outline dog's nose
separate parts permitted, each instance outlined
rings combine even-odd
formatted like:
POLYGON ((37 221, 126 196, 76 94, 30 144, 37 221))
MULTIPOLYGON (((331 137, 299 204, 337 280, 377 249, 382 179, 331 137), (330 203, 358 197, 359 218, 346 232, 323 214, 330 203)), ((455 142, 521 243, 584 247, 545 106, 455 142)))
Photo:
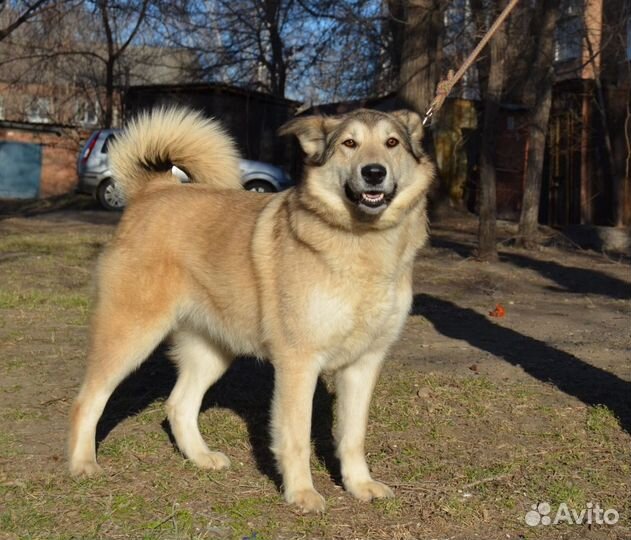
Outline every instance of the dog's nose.
POLYGON ((379 164, 369 164, 361 167, 361 174, 363 178, 368 184, 372 185, 376 185, 381 184, 384 180, 387 173, 386 168, 379 164))

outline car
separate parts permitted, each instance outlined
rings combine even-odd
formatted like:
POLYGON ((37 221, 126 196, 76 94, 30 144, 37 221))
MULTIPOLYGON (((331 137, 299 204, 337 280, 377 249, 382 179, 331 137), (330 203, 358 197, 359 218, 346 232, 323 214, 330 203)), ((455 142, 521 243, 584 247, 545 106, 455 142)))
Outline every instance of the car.
MULTIPOLYGON (((78 157, 77 162, 78 183, 77 192, 94 196, 102 207, 108 210, 121 210, 125 205, 125 201, 113 180, 108 157, 108 146, 115 138, 120 130, 112 129, 102 129, 93 132, 86 142, 78 157)), ((294 185, 293 181, 281 168, 264 162, 241 159, 239 164, 241 173, 242 184, 246 190, 257 192, 278 192, 294 185)), ((174 167, 173 172, 182 182, 187 182, 188 178, 184 172, 174 167)))

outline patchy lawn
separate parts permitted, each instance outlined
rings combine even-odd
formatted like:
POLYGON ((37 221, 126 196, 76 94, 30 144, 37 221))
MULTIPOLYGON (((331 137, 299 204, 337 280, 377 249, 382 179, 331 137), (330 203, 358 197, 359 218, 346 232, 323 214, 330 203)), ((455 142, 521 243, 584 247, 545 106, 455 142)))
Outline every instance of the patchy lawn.
MULTIPOLYGON (((211 447, 227 452, 233 468, 220 472, 203 472, 186 462, 173 446, 163 407, 176 375, 161 349, 121 386, 112 398, 99 428, 99 460, 107 473, 98 479, 75 481, 65 471, 64 445, 68 411, 82 378, 93 269, 98 254, 112 234, 116 216, 88 209, 83 211, 35 212, 36 216, 7 218, 0 222, 0 538, 10 538, 381 539, 631 539, 631 339, 630 335, 631 273, 628 264, 598 254, 556 246, 533 253, 503 246, 500 262, 480 264, 470 258, 476 224, 469 217, 445 218, 434 225, 432 245, 420 254, 416 267, 414 305, 404 333, 385 368, 374 396, 367 447, 374 476, 394 487, 397 498, 368 504, 355 501, 339 487, 330 437, 334 388, 326 376, 317 388, 313 431, 315 484, 327 501, 327 514, 302 517, 283 503, 268 446, 267 418, 273 384, 273 368, 244 358, 207 394, 199 423, 211 447), (526 514, 545 523, 563 503, 576 513, 598 503, 602 509, 615 509, 620 516, 617 524, 525 524, 526 514), (489 317, 498 302, 507 310, 504 318, 489 317)), ((501 226, 503 238, 511 236, 511 225, 501 226)))

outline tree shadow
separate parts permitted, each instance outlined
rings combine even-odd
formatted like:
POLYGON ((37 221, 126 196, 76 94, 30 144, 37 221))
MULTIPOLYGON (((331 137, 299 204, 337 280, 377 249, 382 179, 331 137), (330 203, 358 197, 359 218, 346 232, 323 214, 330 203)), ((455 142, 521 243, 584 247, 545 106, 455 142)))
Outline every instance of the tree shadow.
POLYGON ((581 294, 594 294, 622 300, 631 299, 631 284, 619 279, 595 270, 567 266, 548 260, 539 260, 522 254, 505 252, 500 254, 500 260, 504 261, 519 267, 535 270, 541 275, 557 283, 560 287, 550 287, 549 289, 554 291, 581 294))
MULTIPOLYGON (((274 385, 274 369, 270 363, 250 358, 238 358, 220 380, 211 387, 204 397, 201 413, 215 406, 232 410, 245 421, 256 464, 259 471, 269 477, 280 490, 282 480, 276 468, 274 456, 271 451, 270 416, 274 385)), ((118 387, 110 399, 97 427, 97 446, 123 420, 139 413, 155 401, 167 399, 177 379, 176 369, 166 355, 166 347, 161 346, 132 374, 118 387)), ((334 397, 323 381, 319 380, 315 391, 312 420, 312 437, 317 458, 326 466, 333 481, 341 484, 340 462, 335 455, 332 431, 334 397)), ((177 447, 166 418, 162 426, 175 448, 177 447)), ((211 448, 223 451, 230 457, 230 448, 217 448, 210 439, 208 443, 211 448)))
POLYGON ((86 211, 91 214, 100 214, 105 215, 113 213, 103 211, 96 200, 91 196, 83 194, 68 193, 49 197, 42 199, 26 199, 10 200, 4 199, 0 200, 0 221, 7 218, 14 217, 32 217, 67 211, 75 211, 79 212, 86 211))
POLYGON ((631 384, 615 375, 585 362, 573 355, 559 350, 543 342, 498 325, 470 309, 460 307, 446 300, 424 294, 415 294, 411 314, 425 317, 442 334, 450 338, 463 340, 475 347, 488 352, 516 366, 521 366, 525 372, 541 381, 553 384, 560 390, 579 399, 587 405, 603 404, 614 412, 619 419, 622 428, 631 434, 631 384))
MULTIPOLYGON (((594 294, 622 300, 631 299, 631 284, 622 280, 592 269, 567 266, 548 260, 540 260, 523 254, 503 251, 499 253, 500 261, 519 267, 536 271, 542 276, 557 283, 559 287, 548 287, 550 291, 578 294, 594 294)), ((475 247, 461 243, 439 238, 431 238, 431 247, 450 250, 464 258, 473 257, 475 247)))
POLYGON ((468 258, 474 256, 475 252, 475 247, 473 246, 436 237, 430 237, 430 246, 434 248, 445 249, 455 252, 458 255, 463 258, 468 258))

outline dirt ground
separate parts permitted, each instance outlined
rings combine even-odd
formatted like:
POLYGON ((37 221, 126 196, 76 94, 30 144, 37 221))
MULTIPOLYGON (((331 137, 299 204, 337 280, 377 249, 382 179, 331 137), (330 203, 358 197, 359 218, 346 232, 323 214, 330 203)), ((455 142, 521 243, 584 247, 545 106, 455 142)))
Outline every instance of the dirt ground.
POLYGON ((574 248, 551 233, 547 247, 531 252, 509 247, 514 225, 501 223, 500 261, 480 264, 472 257, 476 223, 470 216, 448 215, 432 224, 432 244, 422 251, 416 263, 414 304, 403 335, 393 350, 378 385, 372 407, 367 449, 374 476, 394 487, 397 498, 368 504, 355 501, 341 489, 331 439, 334 388, 325 376, 317 389, 314 416, 314 482, 327 501, 327 514, 302 517, 283 503, 268 446, 267 422, 274 375, 269 365, 241 359, 206 396, 199 423, 211 447, 227 452, 234 466, 226 472, 202 472, 184 460, 173 445, 162 405, 174 383, 174 372, 161 347, 112 397, 99 427, 99 460, 106 474, 93 480, 72 480, 65 471, 64 444, 68 410, 82 378, 93 269, 99 252, 111 236, 118 216, 83 205, 82 210, 37 208, 27 217, 11 213, 0 217, 0 538, 51 538, 396 539, 631 539, 631 268, 628 261, 574 248), (615 524, 595 523, 595 505, 620 515, 615 524), (557 524, 552 523, 565 502, 570 513, 557 524), (489 316, 498 303, 506 310, 503 317, 489 316), (526 516, 540 524, 527 525, 526 516))

